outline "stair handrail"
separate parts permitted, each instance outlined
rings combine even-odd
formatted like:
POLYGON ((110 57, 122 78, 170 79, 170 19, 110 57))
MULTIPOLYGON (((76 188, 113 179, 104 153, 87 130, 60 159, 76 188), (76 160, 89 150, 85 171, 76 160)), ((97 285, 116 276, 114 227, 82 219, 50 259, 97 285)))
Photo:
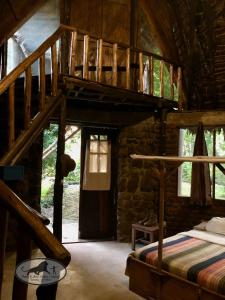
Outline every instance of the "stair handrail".
POLYGON ((70 254, 67 250, 54 236, 47 228, 43 223, 39 216, 33 212, 25 202, 20 199, 1 179, 0 182, 0 193, 1 201, 5 208, 11 212, 15 217, 18 220, 23 224, 30 234, 31 237, 46 256, 47 257, 56 259, 62 263, 66 267, 69 263, 71 258, 70 254))
POLYGON ((42 55, 57 41, 63 32, 65 30, 61 27, 59 27, 53 34, 30 55, 26 58, 14 69, 0 81, 0 95, 12 84, 13 84, 18 77, 42 55))

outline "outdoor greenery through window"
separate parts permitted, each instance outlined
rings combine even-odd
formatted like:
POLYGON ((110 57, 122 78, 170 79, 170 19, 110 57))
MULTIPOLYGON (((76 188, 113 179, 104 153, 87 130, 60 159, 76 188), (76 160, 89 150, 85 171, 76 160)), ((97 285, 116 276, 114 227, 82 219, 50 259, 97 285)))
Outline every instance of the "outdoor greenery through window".
MULTIPOLYGON (((225 156, 225 132, 223 128, 218 128, 209 130, 205 129, 204 132, 208 153, 209 156, 225 156)), ((223 172, 225 169, 225 164, 216 165, 214 164, 209 164, 210 168, 210 173, 212 188, 212 198, 219 200, 225 200, 225 176, 223 172)), ((186 196, 190 197, 191 191, 191 181, 192 163, 186 162, 179 167, 178 174, 178 196, 186 196)), ((179 156, 193 156, 193 152, 195 140, 196 135, 195 130, 184 129, 180 129, 179 152, 179 156)))

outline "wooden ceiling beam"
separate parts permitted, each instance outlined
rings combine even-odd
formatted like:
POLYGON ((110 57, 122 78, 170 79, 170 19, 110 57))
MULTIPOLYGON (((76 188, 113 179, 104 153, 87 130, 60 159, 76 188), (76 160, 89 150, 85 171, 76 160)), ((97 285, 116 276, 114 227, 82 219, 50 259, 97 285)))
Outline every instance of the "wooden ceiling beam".
POLYGON ((224 126, 225 124, 225 111, 207 111, 203 112, 198 111, 194 112, 193 111, 191 112, 184 112, 178 113, 180 112, 174 113, 168 113, 166 121, 167 125, 171 125, 179 127, 182 127, 197 126, 199 122, 206 126, 224 126))

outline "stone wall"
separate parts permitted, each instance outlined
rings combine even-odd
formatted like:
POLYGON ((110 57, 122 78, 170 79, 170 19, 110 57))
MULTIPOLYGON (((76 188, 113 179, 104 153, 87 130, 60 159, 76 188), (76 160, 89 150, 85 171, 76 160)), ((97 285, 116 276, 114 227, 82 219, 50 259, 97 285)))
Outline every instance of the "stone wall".
POLYGON ((158 180, 154 178, 156 170, 154 165, 152 162, 139 160, 133 160, 130 158, 130 154, 138 154, 155 155, 159 153, 159 147, 160 123, 152 117, 134 126, 127 127, 121 131, 119 138, 119 149, 118 154, 119 158, 118 173, 118 200, 117 205, 118 209, 117 216, 118 221, 117 230, 118 241, 130 241, 131 237, 131 224, 143 219, 146 215, 148 209, 153 209, 156 213, 157 209, 158 189, 158 180))

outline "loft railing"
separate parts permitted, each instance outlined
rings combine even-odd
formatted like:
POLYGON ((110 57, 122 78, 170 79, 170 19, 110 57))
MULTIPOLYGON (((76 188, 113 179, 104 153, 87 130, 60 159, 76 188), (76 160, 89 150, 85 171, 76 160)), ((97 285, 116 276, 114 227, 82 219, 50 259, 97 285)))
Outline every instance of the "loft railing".
POLYGON ((61 25, 61 27, 70 32, 70 47, 68 63, 69 74, 78 77, 122 88, 134 90, 138 92, 170 100, 178 101, 178 105, 181 110, 184 106, 184 102, 182 90, 182 69, 179 64, 161 56, 136 48, 130 48, 128 44, 118 43, 100 38, 69 26, 61 25))

